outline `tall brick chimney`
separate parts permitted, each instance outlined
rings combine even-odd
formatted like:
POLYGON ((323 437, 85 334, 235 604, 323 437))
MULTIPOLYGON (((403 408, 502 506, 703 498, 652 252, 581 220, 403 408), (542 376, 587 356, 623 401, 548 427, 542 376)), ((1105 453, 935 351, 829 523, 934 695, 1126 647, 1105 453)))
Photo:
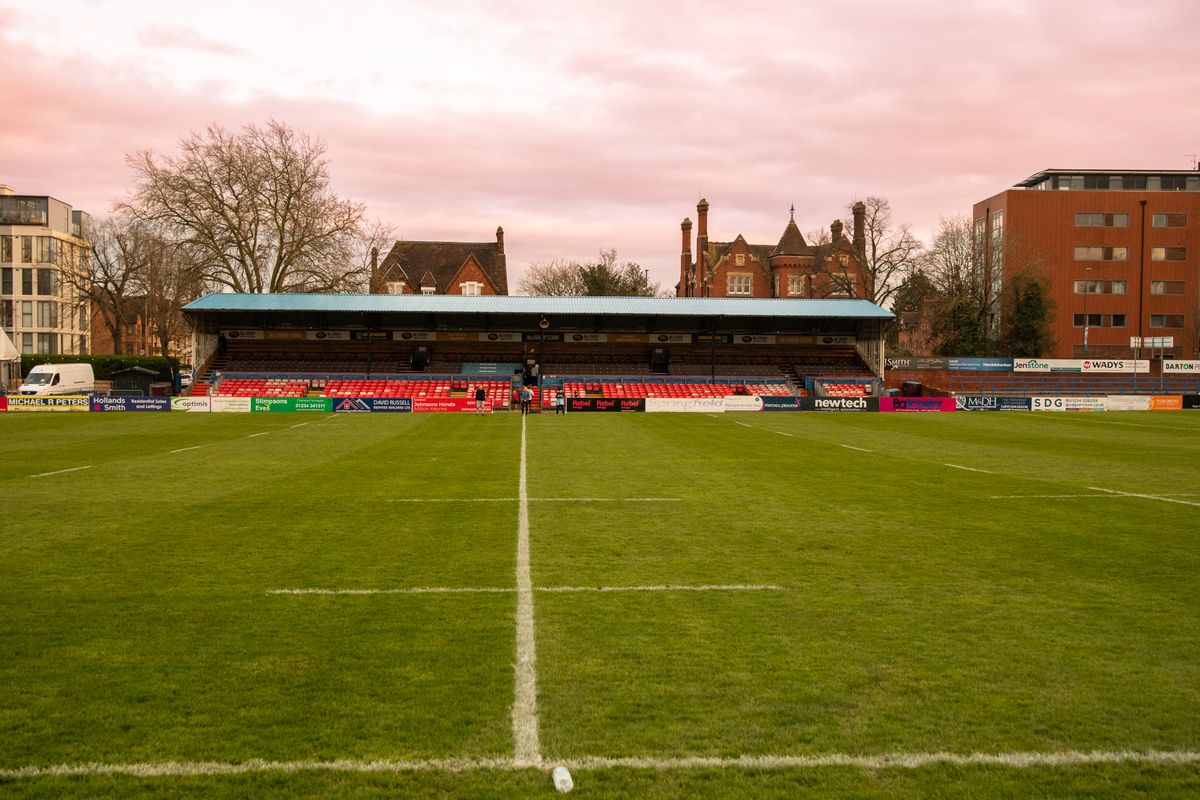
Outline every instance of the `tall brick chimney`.
POLYGON ((836 219, 831 223, 830 228, 832 239, 832 243, 836 245, 842 239, 844 226, 840 219, 836 219))
POLYGON ((693 295, 689 273, 692 264, 691 251, 691 237, 692 223, 689 218, 685 218, 681 224, 682 243, 680 267, 680 278, 678 292, 678 296, 686 297, 693 295))
POLYGON ((378 247, 372 247, 370 253, 370 269, 368 293, 379 293, 381 288, 380 285, 381 282, 378 267, 378 247))
POLYGON ((860 260, 865 263, 865 204, 860 201, 855 203, 852 208, 854 229, 853 234, 853 247, 860 260))
POLYGON ((496 238, 498 253, 502 255, 504 254, 504 233, 503 228, 498 226, 496 230, 496 238))
MULTIPOLYGON (((708 245, 707 215, 709 207, 707 200, 702 198, 697 205, 697 226, 696 267, 698 273, 697 280, 707 286, 708 279, 705 261, 708 245)), ((707 296, 707 291, 698 288, 695 294, 699 296, 707 296)))

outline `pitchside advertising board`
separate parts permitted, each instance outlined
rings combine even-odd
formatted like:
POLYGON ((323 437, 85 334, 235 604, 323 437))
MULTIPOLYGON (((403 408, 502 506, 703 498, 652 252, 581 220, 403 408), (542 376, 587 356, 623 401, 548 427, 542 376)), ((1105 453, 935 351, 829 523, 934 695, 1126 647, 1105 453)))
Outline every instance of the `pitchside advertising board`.
POLYGON ((1110 360, 1088 359, 1083 360, 1069 359, 1014 359, 1013 364, 1013 372, 1039 372, 1098 373, 1147 374, 1150 370, 1150 362, 1146 360, 1110 360))
POLYGON ((93 412, 166 412, 171 410, 171 399, 167 397, 126 397, 92 396, 89 409, 93 412))
POLYGON ((954 412, 956 408, 955 398, 951 397, 886 397, 879 399, 879 411, 884 412, 954 412))
POLYGON ((311 398, 305 397, 303 398, 253 398, 251 411, 256 412, 322 412, 327 413, 331 411, 333 402, 331 398, 317 397, 311 398))
POLYGON ((333 411, 345 413, 368 413, 383 412, 409 413, 413 411, 413 400, 409 398, 334 398, 333 403, 333 411))
POLYGON ((89 408, 89 396, 71 396, 27 397, 15 395, 8 397, 8 410, 26 412, 87 412, 89 408))
POLYGON ((969 395, 955 397, 956 411, 1031 411, 1032 401, 1030 397, 1012 397, 969 395))
POLYGON ((1032 397, 1032 411, 1051 411, 1084 412, 1105 411, 1107 406, 1105 397, 1032 397))
POLYGON ((1162 361, 1162 371, 1164 375, 1175 374, 1191 374, 1200 373, 1200 361, 1189 361, 1171 360, 1169 359, 1162 361))
POLYGON ((880 408, 880 398, 857 397, 853 398, 811 397, 805 397, 802 406, 804 411, 849 412, 878 412, 880 408))
POLYGON ((211 411, 211 404, 209 396, 202 396, 198 397, 176 397, 171 399, 171 411, 194 412, 204 412, 206 413, 211 411))
POLYGON ((641 412, 646 410, 646 400, 638 398, 567 398, 567 412, 641 412))
POLYGON ((1200 395, 1192 394, 1181 396, 1181 405, 1183 409, 1200 409, 1200 395))
POLYGON ((8 410, 7 400, 7 396, 0 396, 0 412, 4 412, 8 410))

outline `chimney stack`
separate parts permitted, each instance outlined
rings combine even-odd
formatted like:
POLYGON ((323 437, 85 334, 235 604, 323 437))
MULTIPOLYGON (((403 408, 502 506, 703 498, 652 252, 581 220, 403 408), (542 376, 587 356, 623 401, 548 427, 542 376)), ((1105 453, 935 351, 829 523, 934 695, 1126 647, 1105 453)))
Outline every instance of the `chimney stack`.
POLYGON ((836 219, 831 223, 830 228, 832 239, 832 243, 835 245, 842 239, 844 226, 841 220, 836 219))
POLYGON ((860 260, 865 263, 865 204, 860 201, 855 203, 852 208, 854 229, 853 236, 853 247, 860 260))
POLYGON ((15 190, 10 186, 6 184, 0 184, 0 196, 11 196, 15 194, 15 190))
POLYGON ((692 223, 689 218, 685 218, 681 224, 682 242, 680 269, 681 269, 678 296, 692 296, 692 289, 689 274, 692 265, 691 252, 691 237, 692 223))
POLYGON ((503 228, 498 226, 496 230, 496 241, 499 254, 504 255, 504 233, 503 228))

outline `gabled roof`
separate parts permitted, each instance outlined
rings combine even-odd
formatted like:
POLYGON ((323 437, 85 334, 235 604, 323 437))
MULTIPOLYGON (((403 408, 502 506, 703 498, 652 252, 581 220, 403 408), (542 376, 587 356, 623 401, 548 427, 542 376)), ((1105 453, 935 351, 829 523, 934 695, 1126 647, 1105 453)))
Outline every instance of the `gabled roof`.
POLYGON ((447 293, 454 277, 470 257, 474 256, 482 270, 499 294, 508 294, 505 256, 496 241, 477 243, 410 241, 397 241, 384 259, 380 269, 384 282, 390 280, 389 275, 397 266, 406 276, 421 275, 423 285, 430 276, 439 293, 447 293))

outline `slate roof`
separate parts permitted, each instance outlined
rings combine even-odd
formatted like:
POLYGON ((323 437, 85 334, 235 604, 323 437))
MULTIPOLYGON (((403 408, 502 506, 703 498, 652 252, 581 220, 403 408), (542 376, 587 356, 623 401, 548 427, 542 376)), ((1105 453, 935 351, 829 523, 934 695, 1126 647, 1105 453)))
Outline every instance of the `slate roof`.
POLYGON ((794 220, 790 220, 779 242, 770 255, 775 256, 796 256, 809 254, 813 251, 808 246, 794 220))
POLYGON ((466 242, 396 241, 383 261, 381 267, 382 282, 401 280, 408 282, 413 292, 420 292, 422 283, 432 278, 439 294, 447 293, 455 276, 470 257, 474 257, 499 294, 508 294, 506 262, 505 256, 496 242, 466 242), (419 282, 414 283, 414 276, 420 276, 419 282))

